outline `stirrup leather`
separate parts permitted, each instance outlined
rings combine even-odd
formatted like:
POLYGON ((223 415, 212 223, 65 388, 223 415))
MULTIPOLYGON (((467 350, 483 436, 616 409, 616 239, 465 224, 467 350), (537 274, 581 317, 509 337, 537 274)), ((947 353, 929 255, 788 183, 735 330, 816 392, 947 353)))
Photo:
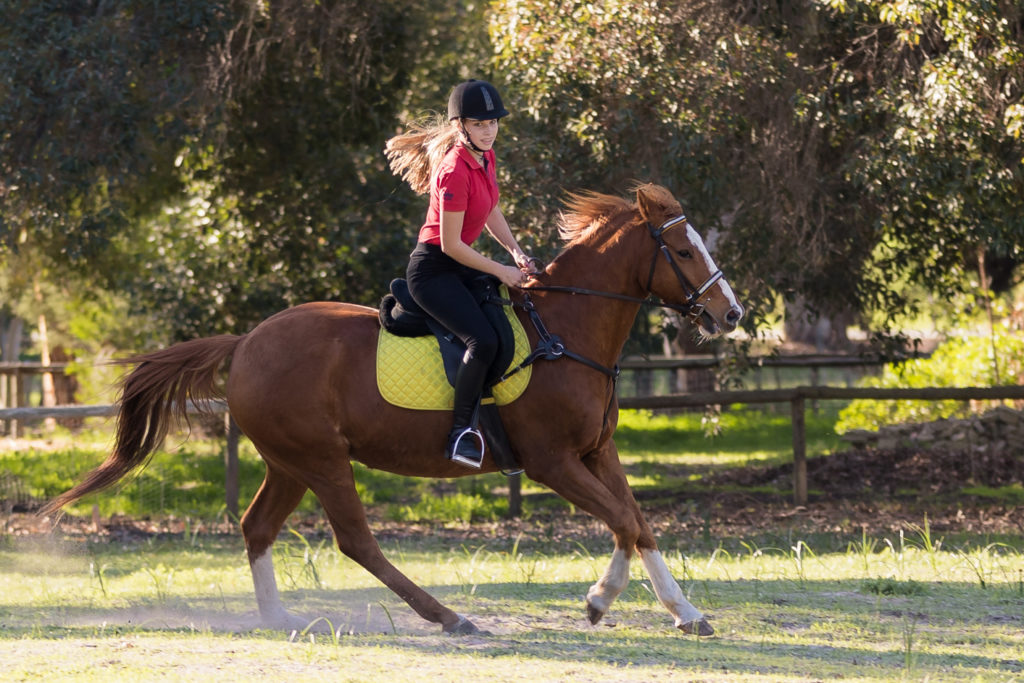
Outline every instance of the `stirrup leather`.
POLYGON ((482 434, 479 430, 471 427, 467 427, 461 431, 455 439, 451 442, 448 457, 452 460, 461 464, 478 469, 481 468, 485 450, 484 441, 482 434), (465 443, 469 448, 473 448, 469 439, 475 439, 478 445, 479 459, 475 459, 471 456, 464 455, 459 453, 459 448, 461 444, 465 443))

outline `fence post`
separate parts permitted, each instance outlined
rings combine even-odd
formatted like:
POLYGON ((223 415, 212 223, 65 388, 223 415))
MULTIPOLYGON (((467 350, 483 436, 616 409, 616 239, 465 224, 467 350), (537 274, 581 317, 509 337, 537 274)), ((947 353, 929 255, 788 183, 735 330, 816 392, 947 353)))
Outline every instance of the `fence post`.
MULTIPOLYGON (((11 407, 18 407, 22 405, 21 395, 22 391, 21 372, 19 368, 14 368, 10 381, 10 403, 11 407)), ((9 420, 8 433, 11 438, 15 439, 19 438, 20 421, 16 419, 9 420)))
POLYGON ((794 503, 801 505, 807 503, 807 477, 805 431, 805 406, 804 397, 798 394, 791 402, 791 417, 792 431, 794 503))
POLYGON ((507 478, 509 485, 509 516, 512 518, 520 518, 522 514, 521 474, 515 474, 507 478))
POLYGON ((234 520, 238 519, 239 511, 238 507, 239 495, 239 471, 238 448, 240 430, 228 411, 225 415, 226 437, 225 464, 225 503, 229 516, 234 520))

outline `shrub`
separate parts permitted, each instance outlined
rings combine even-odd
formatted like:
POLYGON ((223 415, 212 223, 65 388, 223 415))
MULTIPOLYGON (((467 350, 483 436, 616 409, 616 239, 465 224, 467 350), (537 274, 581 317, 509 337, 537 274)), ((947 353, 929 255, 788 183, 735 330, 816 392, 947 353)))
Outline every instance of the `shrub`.
MULTIPOLYGON (((1024 377, 1024 339, 1018 334, 1001 327, 992 336, 964 335, 949 338, 928 358, 908 361, 900 365, 886 367, 881 376, 864 378, 859 385, 870 387, 898 388, 990 386, 1019 384, 1024 377)), ((837 433, 858 429, 876 430, 885 425, 909 422, 923 422, 952 417, 964 417, 975 410, 979 412, 989 406, 979 406, 963 401, 951 401, 882 400, 858 399, 841 411, 835 428, 837 433)))

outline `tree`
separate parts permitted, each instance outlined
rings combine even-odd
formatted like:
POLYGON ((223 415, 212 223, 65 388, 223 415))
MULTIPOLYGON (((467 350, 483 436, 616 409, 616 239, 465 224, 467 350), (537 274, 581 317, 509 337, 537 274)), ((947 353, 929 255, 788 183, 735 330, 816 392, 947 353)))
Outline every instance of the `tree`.
POLYGON ((892 286, 901 280, 943 296, 969 285, 960 275, 980 249, 1015 258, 1021 246, 1021 39, 1024 11, 1018 4, 962 0, 955 2, 840 2, 759 3, 716 0, 692 3, 554 2, 547 0, 505 0, 496 4, 491 26, 500 68, 525 101, 531 120, 520 130, 521 182, 534 196, 517 198, 520 206, 550 205, 551 193, 537 188, 586 187, 619 191, 625 177, 636 176, 669 184, 682 196, 698 226, 722 233, 718 256, 753 305, 752 326, 769 316, 778 297, 803 298, 814 311, 881 311, 883 322, 913 305, 912 289, 892 286))
POLYGON ((0 12, 0 62, 3 66, 0 98, 0 235, 9 250, 26 242, 65 264, 102 268, 110 265, 108 243, 131 225, 133 217, 157 205, 177 188, 172 162, 183 138, 195 131, 210 103, 203 100, 207 55, 224 37, 227 24, 224 3, 189 0, 155 3, 60 2, 8 1, 0 12))
POLYGON ((129 292, 141 311, 160 310, 177 336, 244 330, 284 306, 307 299, 339 297, 367 301, 385 288, 379 273, 396 271, 409 246, 394 247, 407 229, 410 197, 394 193, 399 184, 387 171, 381 149, 404 93, 406 44, 418 35, 414 3, 337 1, 314 3, 175 0, 165 3, 15 2, 5 6, 0 37, 0 62, 5 66, 0 113, 0 165, 6 177, 0 193, 3 241, 9 250, 30 248, 56 266, 98 273, 110 288, 129 292))

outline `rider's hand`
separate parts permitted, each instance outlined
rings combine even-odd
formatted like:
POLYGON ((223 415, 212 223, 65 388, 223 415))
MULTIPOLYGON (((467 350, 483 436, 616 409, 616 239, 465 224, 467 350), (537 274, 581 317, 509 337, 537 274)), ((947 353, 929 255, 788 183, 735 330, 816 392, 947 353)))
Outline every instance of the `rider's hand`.
POLYGON ((523 273, 532 275, 540 272, 536 264, 536 260, 522 252, 518 252, 513 255, 516 264, 523 273))
POLYGON ((497 275, 500 281, 507 286, 512 287, 520 287, 527 280, 527 275, 517 267, 513 266, 502 266, 497 275))

